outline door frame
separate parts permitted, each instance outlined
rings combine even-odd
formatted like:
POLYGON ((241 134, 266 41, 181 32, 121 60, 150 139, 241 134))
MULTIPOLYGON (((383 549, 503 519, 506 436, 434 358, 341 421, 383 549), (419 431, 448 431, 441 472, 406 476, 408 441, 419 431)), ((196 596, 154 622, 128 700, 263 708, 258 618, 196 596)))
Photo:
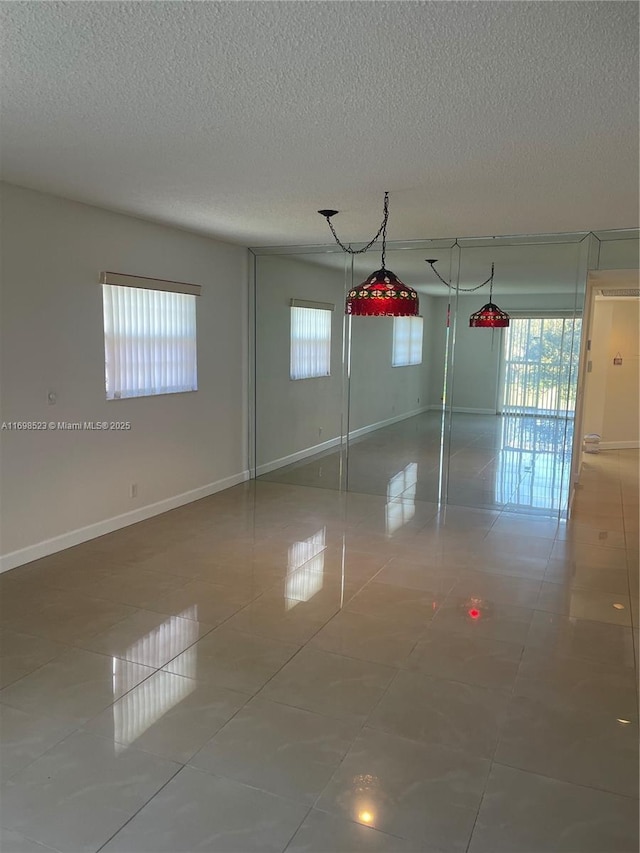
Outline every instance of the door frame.
POLYGON ((612 288, 629 286, 629 279, 638 282, 638 269, 605 269, 597 270, 593 269, 588 271, 583 314, 582 335, 578 377, 573 447, 572 454, 572 473, 573 495, 576 485, 579 483, 583 459, 582 449, 586 379, 589 372, 590 355, 596 292, 601 289, 607 289, 607 285, 612 288))

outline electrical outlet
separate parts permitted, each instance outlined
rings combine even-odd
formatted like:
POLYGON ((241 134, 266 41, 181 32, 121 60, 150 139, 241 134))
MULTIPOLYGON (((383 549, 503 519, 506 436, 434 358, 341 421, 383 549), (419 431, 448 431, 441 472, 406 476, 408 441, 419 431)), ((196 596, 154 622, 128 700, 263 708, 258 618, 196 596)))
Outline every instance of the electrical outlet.
POLYGON ((130 485, 130 498, 136 498, 138 493, 138 487, 137 483, 133 483, 131 484, 130 485))
POLYGON ((48 391, 47 394, 47 401, 48 405, 55 405, 57 402, 57 393, 54 391, 48 391))

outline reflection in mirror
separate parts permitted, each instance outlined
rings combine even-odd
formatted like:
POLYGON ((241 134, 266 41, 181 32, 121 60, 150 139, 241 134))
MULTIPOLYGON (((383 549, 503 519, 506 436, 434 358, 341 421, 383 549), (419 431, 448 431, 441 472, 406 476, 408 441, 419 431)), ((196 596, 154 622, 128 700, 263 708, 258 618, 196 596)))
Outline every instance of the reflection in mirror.
MULTIPOLYGON (((407 522, 410 503, 401 508, 389 495, 389 482, 394 490, 398 472, 408 469, 415 478, 409 500, 438 501, 440 492, 440 462, 442 443, 442 387, 438 385, 434 365, 444 357, 444 351, 434 333, 434 299, 424 288, 427 273, 424 259, 429 249, 412 247, 387 251, 387 263, 402 280, 419 292, 420 318, 353 317, 350 324, 350 349, 348 490, 387 496, 388 532, 407 522)), ((360 281, 366 273, 367 258, 358 257, 354 264, 354 281, 360 281)), ((449 242, 439 247, 444 266, 448 270, 449 242)), ((446 299, 447 290, 440 285, 446 299)))
POLYGON ((345 279, 345 260, 342 254, 310 254, 304 255, 267 255, 256 258, 255 313, 255 475, 272 481, 339 489, 343 472, 342 455, 344 373, 343 362, 345 279))
POLYGON ((301 602, 307 602, 323 588, 324 565, 326 544, 326 526, 306 540, 293 543, 288 550, 288 562, 287 575, 285 583, 285 606, 288 611, 301 602))
POLYGON ((519 416, 515 414, 502 420, 497 464, 495 474, 495 503, 512 511, 519 510, 547 515, 549 510, 565 515, 568 500, 570 471, 567 457, 570 453, 573 434, 573 421, 567 418, 519 416))
POLYGON ((418 464, 414 462, 408 465, 389 480, 387 488, 387 501, 385 509, 386 521, 386 534, 391 536, 415 516, 415 500, 418 475, 418 464))
POLYGON ((323 246, 305 253, 259 254, 256 260, 256 474, 270 480, 387 496, 387 530, 398 529, 411 501, 402 511, 389 494, 389 483, 410 465, 416 464, 413 500, 512 511, 530 508, 553 515, 566 511, 582 310, 587 264, 585 234, 411 242, 388 245, 387 266, 419 293, 421 320, 403 326, 393 317, 343 317, 345 291, 365 280, 373 268, 371 254, 344 256, 323 246), (290 299, 317 300, 334 304, 331 324, 331 376, 290 381, 290 299), (543 473, 539 454, 536 473, 514 465, 515 442, 525 438, 543 417, 556 442, 555 473, 543 473), (489 300, 488 285, 472 293, 463 291, 486 281, 495 263, 493 298, 512 319, 508 329, 469 328, 469 317, 489 300), (447 287, 435 275, 426 258, 436 258, 438 272, 453 286, 447 287), (506 423, 511 417, 519 419, 514 427, 506 423), (518 426, 530 417, 531 427, 518 426))
POLYGON ((187 677, 181 678, 172 677, 148 679, 135 687, 139 680, 139 666, 128 661, 113 657, 113 695, 123 697, 113 705, 113 739, 116 752, 123 751, 164 715, 194 690, 196 686, 197 652, 196 642, 198 638, 197 604, 177 615, 171 617, 137 641, 124 654, 134 660, 147 659, 168 660, 180 654, 180 673, 174 668, 174 673, 187 677))
MULTIPOLYGON (((585 283, 579 277, 580 258, 585 249, 577 235, 568 235, 564 242, 522 244, 498 239, 486 245, 462 245, 460 256, 460 288, 469 288, 482 281, 495 262, 494 299, 511 318, 509 327, 502 329, 481 329, 469 327, 469 318, 486 300, 483 288, 473 293, 459 292, 455 314, 455 345, 450 369, 448 406, 451 426, 447 497, 449 503, 506 511, 532 511, 549 515, 566 515, 569 494, 570 464, 580 344, 580 321, 585 283)), ((439 306, 440 315, 444 318, 444 305, 439 306)))

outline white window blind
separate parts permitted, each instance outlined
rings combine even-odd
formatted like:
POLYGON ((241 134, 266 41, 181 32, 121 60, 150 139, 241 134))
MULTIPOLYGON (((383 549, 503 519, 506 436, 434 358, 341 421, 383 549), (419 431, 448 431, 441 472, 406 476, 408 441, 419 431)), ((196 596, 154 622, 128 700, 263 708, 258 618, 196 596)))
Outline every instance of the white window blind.
POLYGON ((331 309, 291 306, 291 316, 290 378, 294 380, 318 377, 330 376, 331 337, 331 322, 332 314, 331 309))
POLYGON ((423 317, 394 317, 393 334, 392 366, 395 367, 422 364, 423 333, 423 317))
POLYGON ((108 399, 114 399, 193 391, 197 389, 196 294, 149 289, 151 285, 142 287, 114 285, 103 283, 106 391, 108 399))

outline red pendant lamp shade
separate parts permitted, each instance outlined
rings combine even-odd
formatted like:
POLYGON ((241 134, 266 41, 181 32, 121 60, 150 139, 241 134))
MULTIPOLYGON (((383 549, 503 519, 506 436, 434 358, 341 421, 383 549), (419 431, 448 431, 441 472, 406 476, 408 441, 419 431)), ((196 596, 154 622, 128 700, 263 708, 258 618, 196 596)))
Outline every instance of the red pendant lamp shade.
POLYGON ((339 238, 330 219, 339 212, 332 209, 322 209, 317 212, 325 218, 337 244, 346 252, 352 255, 364 253, 382 236, 382 245, 381 268, 372 273, 366 280, 349 292, 346 301, 345 314, 353 316, 391 316, 398 317, 419 315, 419 299, 416 291, 402 282, 394 273, 385 268, 386 244, 386 233, 388 218, 388 202, 389 192, 384 192, 383 219, 377 234, 361 249, 355 250, 344 244, 339 238))
POLYGON ((469 323, 469 327, 492 328, 499 328, 508 327, 510 320, 509 315, 491 301, 483 306, 480 310, 474 313, 470 316, 469 323))
POLYGON ((374 272, 361 284, 349 292, 346 302, 346 314, 356 316, 419 316, 419 300, 416 291, 402 282, 393 272, 383 268, 374 272))
POLYGON ((508 314, 500 309, 492 300, 492 295, 494 275, 494 265, 492 262, 491 274, 488 282, 490 286, 489 302, 484 305, 481 309, 470 316, 469 323, 469 327, 490 328, 501 328, 508 327, 510 319, 508 314))

